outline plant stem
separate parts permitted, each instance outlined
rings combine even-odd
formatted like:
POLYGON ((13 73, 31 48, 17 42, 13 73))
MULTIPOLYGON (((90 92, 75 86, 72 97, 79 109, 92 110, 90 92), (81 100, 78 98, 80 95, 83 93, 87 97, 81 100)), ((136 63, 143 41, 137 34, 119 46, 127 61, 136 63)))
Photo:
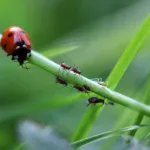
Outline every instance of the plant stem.
POLYGON ((66 70, 62 68, 61 68, 59 64, 57 64, 49 59, 34 51, 32 51, 31 55, 33 55, 29 58, 29 62, 57 76, 63 77, 66 80, 73 84, 77 84, 81 86, 85 85, 84 84, 88 85, 91 89, 92 92, 99 95, 111 100, 126 107, 130 108, 136 111, 141 112, 146 115, 149 116, 150 116, 150 106, 148 106, 139 102, 138 101, 126 96, 111 90, 106 87, 100 85, 95 82, 83 76, 75 74, 74 72, 66 70))

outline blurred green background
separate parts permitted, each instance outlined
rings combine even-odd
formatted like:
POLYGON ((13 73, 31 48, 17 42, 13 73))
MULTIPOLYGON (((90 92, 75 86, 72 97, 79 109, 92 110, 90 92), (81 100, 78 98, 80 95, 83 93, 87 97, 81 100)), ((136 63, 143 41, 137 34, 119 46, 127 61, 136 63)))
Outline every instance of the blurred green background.
MULTIPOLYGON (((150 12, 150 0, 95 0, 28 0, 24 1, 18 0, 1 0, 0 5, 0 32, 2 33, 5 28, 12 25, 16 25, 25 29, 30 36, 33 45, 33 49, 41 53, 46 50, 63 47, 73 45, 77 46, 76 50, 51 58, 59 64, 62 60, 71 65, 75 64, 79 66, 85 76, 89 78, 101 78, 106 79, 118 59, 150 12)), ((59 98, 63 101, 63 97, 68 97, 77 92, 70 87, 66 88, 58 84, 55 84, 55 77, 35 66, 29 65, 31 69, 27 71, 18 66, 18 64, 11 61, 9 57, 6 57, 5 52, 1 50, 0 53, 1 57, 0 70, 0 150, 10 150, 16 147, 19 143, 16 132, 16 125, 18 120, 25 117, 39 121, 47 125, 52 125, 62 131, 67 137, 69 140, 87 109, 86 104, 88 99, 80 99, 77 101, 70 101, 69 103, 57 105, 55 101, 59 98), (46 103, 51 101, 51 105, 45 105, 37 106, 41 101, 46 103)), ((143 45, 125 74, 116 90, 126 95, 140 100, 144 95, 144 86, 150 70, 150 37, 147 38, 143 45)), ((118 126, 121 127, 132 124, 132 120, 137 113, 132 112, 132 116, 127 115, 131 112, 122 106, 116 104, 113 108, 109 106, 105 108, 94 125, 90 134, 91 135, 113 129, 118 126), (127 120, 120 121, 123 116, 127 120)), ((87 148, 85 150, 100 148, 101 143, 99 143, 87 148)), ((142 129, 138 136, 143 136, 149 131, 142 129)), ((150 121, 145 118, 144 123, 148 123, 150 121)))

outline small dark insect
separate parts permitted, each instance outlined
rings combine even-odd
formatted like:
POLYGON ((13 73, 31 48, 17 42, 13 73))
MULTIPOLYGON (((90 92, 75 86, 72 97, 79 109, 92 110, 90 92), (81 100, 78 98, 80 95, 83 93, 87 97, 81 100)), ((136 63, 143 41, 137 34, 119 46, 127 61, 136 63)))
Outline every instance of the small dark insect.
POLYGON ((102 99, 95 97, 90 97, 88 100, 89 103, 86 105, 89 106, 91 104, 97 105, 95 104, 100 103, 108 105, 107 104, 113 105, 115 104, 111 101, 107 101, 109 102, 105 103, 104 99, 102 99))
POLYGON ((88 90, 86 91, 91 91, 90 87, 87 85, 83 85, 84 89, 88 90))
POLYGON ((79 74, 80 75, 82 73, 78 68, 77 66, 73 66, 71 70, 75 73, 79 74))
POLYGON ((56 79, 56 83, 58 83, 62 84, 66 86, 68 85, 67 81, 66 81, 62 78, 61 77, 57 77, 56 79))
POLYGON ((100 103, 105 104, 105 103, 104 99, 102 99, 95 97, 90 97, 88 100, 89 103, 86 105, 89 106, 91 104, 97 105, 95 104, 100 103))
POLYGON ((78 85, 74 85, 73 88, 76 88, 79 92, 83 92, 87 93, 88 92, 85 88, 78 85))
POLYGON ((71 69, 71 66, 68 65, 62 62, 60 65, 62 68, 69 70, 71 69))

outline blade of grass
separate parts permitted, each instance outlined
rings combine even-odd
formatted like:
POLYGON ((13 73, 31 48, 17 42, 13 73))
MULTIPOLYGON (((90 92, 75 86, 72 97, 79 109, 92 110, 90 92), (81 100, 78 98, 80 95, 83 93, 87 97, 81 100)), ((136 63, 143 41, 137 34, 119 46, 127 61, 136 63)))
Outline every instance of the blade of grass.
MULTIPOLYGON (((127 68, 133 59, 138 50, 145 38, 149 32, 150 28, 150 16, 148 16, 148 17, 143 24, 131 42, 124 52, 120 58, 112 71, 106 81, 107 83, 108 81, 108 87, 109 87, 114 90, 118 84, 120 80, 125 72, 127 68)), ((72 141, 75 141, 80 139, 88 135, 89 132, 94 122, 101 111, 102 107, 101 108, 97 107, 96 106, 95 110, 91 109, 90 108, 88 112, 86 112, 79 125, 74 133, 74 134, 72 137, 72 141)))
MULTIPOLYGON (((146 83, 145 94, 143 94, 144 96, 143 101, 145 104, 149 104, 150 102, 149 103, 150 91, 150 87, 149 82, 150 84, 150 78, 148 74, 148 80, 147 78, 146 83)), ((145 115, 142 113, 138 113, 134 120, 133 125, 134 125, 137 124, 135 125, 141 124, 142 121, 145 115)), ((129 132, 130 137, 131 136, 134 136, 138 130, 137 128, 136 130, 132 131, 129 132)))
POLYGON ((87 144, 89 144, 93 142, 102 140, 110 138, 116 136, 122 135, 124 133, 131 131, 133 131, 142 127, 146 127, 150 126, 149 124, 142 124, 140 125, 136 125, 123 128, 116 130, 106 132, 102 133, 86 138, 72 143, 72 146, 75 146, 77 148, 87 144))
POLYGON ((74 50, 78 48, 78 46, 76 45, 70 45, 72 46, 68 45, 66 46, 64 46, 50 49, 43 52, 41 53, 45 56, 50 57, 55 57, 61 54, 69 52, 74 50))

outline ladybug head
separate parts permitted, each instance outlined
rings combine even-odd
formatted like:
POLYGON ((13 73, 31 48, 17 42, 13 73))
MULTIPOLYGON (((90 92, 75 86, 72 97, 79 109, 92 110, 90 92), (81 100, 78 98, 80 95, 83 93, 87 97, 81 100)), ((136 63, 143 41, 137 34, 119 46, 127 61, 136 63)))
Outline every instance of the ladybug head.
POLYGON ((24 43, 24 41, 22 39, 21 41, 17 41, 16 44, 17 46, 22 47, 23 47, 24 43))

